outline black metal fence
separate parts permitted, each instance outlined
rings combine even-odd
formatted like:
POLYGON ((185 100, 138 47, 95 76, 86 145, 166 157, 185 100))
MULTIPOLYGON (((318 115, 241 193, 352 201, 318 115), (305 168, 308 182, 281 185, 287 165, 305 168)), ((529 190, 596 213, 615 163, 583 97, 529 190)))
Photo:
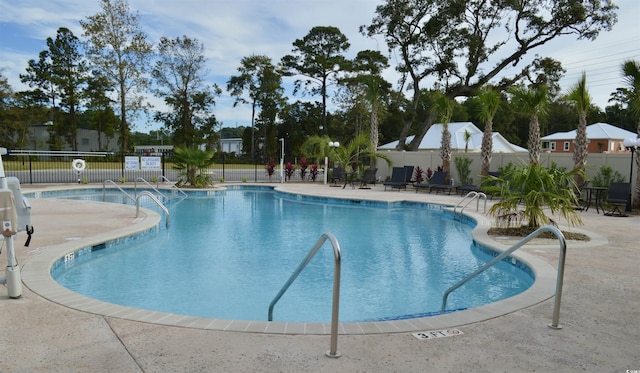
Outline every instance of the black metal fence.
MULTIPOLYGON (((132 153, 90 152, 78 152, 28 151, 10 150, 2 158, 6 176, 13 176, 18 178, 21 184, 56 183, 102 183, 106 180, 111 180, 117 182, 133 182, 141 178, 149 182, 167 179, 174 182, 180 180, 180 172, 173 167, 171 153, 159 153, 155 155, 144 155, 132 153)), ((201 172, 210 176, 213 182, 280 182, 280 172, 277 165, 275 170, 270 178, 264 164, 259 158, 252 162, 221 155, 216 159, 216 163, 201 172)), ((302 181, 298 172, 289 181, 302 181)), ((316 182, 322 182, 319 178, 316 182)))

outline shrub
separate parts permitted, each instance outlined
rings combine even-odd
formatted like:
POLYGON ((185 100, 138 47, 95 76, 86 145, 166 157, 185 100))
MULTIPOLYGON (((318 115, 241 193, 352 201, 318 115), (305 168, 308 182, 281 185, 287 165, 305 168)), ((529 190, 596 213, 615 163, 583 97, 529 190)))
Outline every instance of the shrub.
POLYGON ((304 180, 306 176, 308 165, 308 163, 306 157, 302 157, 300 160, 300 172, 301 180, 304 180))
POLYGON ((576 225, 582 223, 580 216, 575 209, 577 205, 577 197, 574 192, 576 187, 573 177, 580 170, 575 170, 567 173, 555 168, 548 169, 539 164, 530 164, 518 168, 514 166, 507 169, 500 177, 490 176, 486 177, 483 183, 490 183, 495 185, 485 187, 500 196, 500 200, 490 208, 489 214, 496 217, 498 224, 504 223, 508 226, 513 222, 519 223, 523 221, 528 223, 528 227, 537 228, 552 221, 546 214, 547 209, 553 214, 557 214, 566 219, 569 225, 576 225))
POLYGON ((268 162, 265 166, 265 168, 267 171, 269 178, 270 181, 272 176, 273 175, 275 167, 275 161, 273 157, 270 157, 268 162))
POLYGON ((202 172, 206 169, 214 162, 214 152, 210 151, 205 151, 197 148, 175 147, 174 150, 174 168, 180 171, 180 176, 185 178, 185 182, 196 188, 203 188, 209 186, 211 183, 211 176, 202 172))
POLYGON ((291 180, 291 178, 293 175, 295 171, 295 168, 291 162, 287 162, 286 166, 285 167, 285 172, 287 180, 291 180))
POLYGON ((417 184, 419 184, 423 182, 424 180, 422 176, 422 175, 424 171, 418 166, 417 165, 414 171, 414 179, 417 184))
POLYGON ((593 177, 592 182, 593 186, 598 187, 604 187, 608 188, 612 182, 624 182, 625 178, 619 172, 615 171, 609 166, 601 166, 597 174, 593 177))
POLYGON ((470 172, 471 174, 470 166, 472 162, 471 158, 459 157, 455 157, 454 161, 455 161, 456 168, 459 176, 461 185, 470 185, 473 183, 473 179, 469 178, 470 172))

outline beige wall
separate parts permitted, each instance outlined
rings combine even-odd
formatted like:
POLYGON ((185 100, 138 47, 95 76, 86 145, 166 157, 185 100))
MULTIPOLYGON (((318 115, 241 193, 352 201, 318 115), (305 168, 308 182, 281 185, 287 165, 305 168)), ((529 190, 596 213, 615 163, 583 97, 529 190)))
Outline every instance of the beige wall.
MULTIPOLYGON (((628 153, 623 144, 624 140, 618 139, 591 139, 588 143, 587 151, 590 153, 600 153, 604 152, 613 153, 628 153)), ((553 153, 568 153, 573 154, 575 145, 575 140, 569 139, 565 139, 563 140, 555 140, 543 141, 543 150, 548 150, 553 153), (551 150, 552 143, 555 143, 555 150, 551 150), (565 150, 565 144, 569 145, 568 149, 565 150), (548 149, 544 148, 546 142, 548 149)))
MULTIPOLYGON (((393 161, 392 166, 418 166, 426 171, 429 167, 435 170, 442 162, 439 151, 420 151, 416 152, 394 151, 381 151, 393 161)), ((631 160, 631 154, 592 153, 588 155, 586 170, 587 174, 590 178, 597 174, 601 166, 606 165, 623 175, 626 181, 628 180, 631 160)), ((455 165, 454 158, 462 156, 472 159, 471 173, 474 183, 479 183, 479 177, 481 169, 481 162, 480 153, 453 152, 452 156, 450 177, 458 184, 459 177, 455 165)), ((497 171, 500 166, 507 165, 510 161, 514 164, 528 164, 528 153, 493 153, 490 170, 497 171)), ((558 166, 569 170, 573 169, 573 154, 543 153, 539 161, 547 167, 554 161, 558 166)), ((385 161, 378 159, 377 164, 378 170, 377 175, 384 179, 392 173, 385 161)), ((633 170, 632 191, 635 185, 636 170, 635 165, 633 170)))

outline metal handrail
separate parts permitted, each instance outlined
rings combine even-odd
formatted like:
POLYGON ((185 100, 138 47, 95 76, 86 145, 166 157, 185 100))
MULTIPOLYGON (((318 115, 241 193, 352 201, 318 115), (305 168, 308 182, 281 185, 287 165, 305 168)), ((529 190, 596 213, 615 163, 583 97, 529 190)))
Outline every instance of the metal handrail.
POLYGON ((137 196, 137 182, 140 181, 144 182, 146 184, 151 188, 157 193, 161 196, 166 199, 170 199, 163 194, 155 187, 143 178, 141 177, 137 177, 134 182, 134 196, 138 197, 137 196))
POLYGON ((455 218, 457 209, 464 201, 468 199, 467 203, 460 209, 460 214, 462 218, 463 210, 475 199, 477 203, 476 206, 476 211, 480 210, 479 209, 479 202, 481 198, 484 198, 484 213, 486 213, 487 197, 485 193, 475 191, 471 191, 454 207, 453 214, 454 220, 455 218))
MULTIPOLYGON (((182 189, 175 185, 177 184, 173 182, 168 179, 163 175, 161 175, 158 177, 158 181, 160 180, 164 180, 169 183, 170 183, 172 187, 176 189, 186 197, 188 197, 188 194, 182 190, 182 189)), ((157 186, 158 186, 157 182, 156 185, 157 186)))
POLYGON ((268 317, 268 321, 273 321, 273 308, 278 301, 325 242, 328 238, 332 245, 334 253, 334 269, 333 292, 332 316, 331 331, 331 339, 330 350, 325 353, 326 356, 336 358, 342 356, 337 351, 338 320, 339 310, 340 271, 341 265, 341 252, 339 244, 337 240, 333 234, 327 232, 321 235, 319 240, 293 273, 269 305, 268 317))
POLYGON ((560 329, 563 327, 558 325, 563 283, 566 249, 566 241, 564 236, 558 228, 547 225, 539 228, 487 263, 471 274, 462 279, 445 291, 442 303, 441 312, 445 313, 446 304, 449 294, 482 272, 509 255, 516 250, 543 232, 548 231, 552 233, 558 238, 560 245, 560 250, 554 307, 552 322, 548 327, 555 329, 560 329))
POLYGON ((169 212, 168 210, 151 192, 147 191, 142 191, 136 198, 136 218, 138 218, 140 206, 140 202, 139 202, 141 197, 146 196, 150 197, 164 212, 165 214, 165 218, 166 226, 168 229, 170 223, 169 212))
POLYGON ((135 198, 130 195, 116 184, 114 181, 108 179, 103 182, 103 202, 105 201, 106 197, 106 184, 108 183, 112 184, 119 190, 127 197, 132 201, 135 202, 136 200, 135 198))

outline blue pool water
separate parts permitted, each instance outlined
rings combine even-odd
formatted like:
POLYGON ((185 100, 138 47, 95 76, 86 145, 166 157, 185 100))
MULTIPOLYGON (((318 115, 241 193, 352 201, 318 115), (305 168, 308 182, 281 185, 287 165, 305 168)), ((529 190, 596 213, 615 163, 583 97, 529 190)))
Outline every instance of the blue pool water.
MULTIPOLYGON (((413 203, 379 203, 303 197, 261 189, 243 188, 217 193, 213 196, 173 199, 166 203, 171 215, 171 226, 153 235, 132 241, 125 246, 102 247, 53 269, 52 276, 62 285, 81 294, 107 302, 151 310, 202 317, 247 320, 266 320, 270 302, 324 232, 331 232, 336 236, 342 249, 340 320, 344 322, 406 318, 439 313, 443 294, 447 288, 492 258, 491 251, 477 245, 471 240, 472 221, 458 222, 436 205, 413 203)), ((333 267, 333 251, 328 241, 277 304, 274 311, 274 321, 328 322, 331 318, 333 267)), ((533 282, 532 272, 520 263, 513 265, 510 260, 498 264, 450 295, 447 310, 466 309, 501 300, 526 290, 533 282)))

